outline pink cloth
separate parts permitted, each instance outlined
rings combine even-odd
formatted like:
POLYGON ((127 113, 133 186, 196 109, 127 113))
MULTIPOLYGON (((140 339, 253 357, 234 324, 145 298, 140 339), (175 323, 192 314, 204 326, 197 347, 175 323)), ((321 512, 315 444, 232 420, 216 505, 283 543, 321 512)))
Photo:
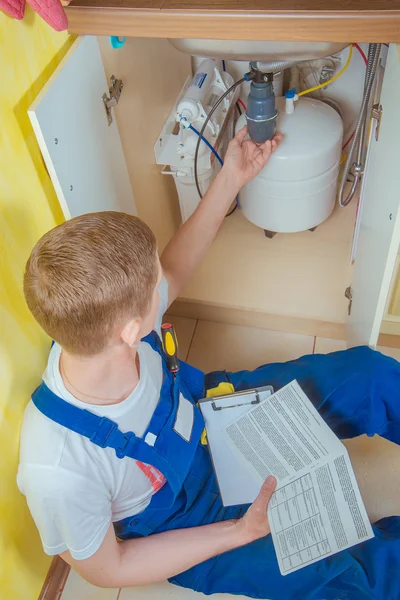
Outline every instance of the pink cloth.
MULTIPOLYGON (((67 29, 68 25, 67 17, 59 0, 27 0, 31 6, 51 27, 57 31, 62 31, 67 29)), ((4 11, 11 16, 20 20, 24 17, 25 0, 0 0, 0 10, 4 11)))
POLYGON ((0 0, 0 10, 2 10, 8 14, 16 19, 21 20, 24 15, 25 4, 25 0, 0 0))

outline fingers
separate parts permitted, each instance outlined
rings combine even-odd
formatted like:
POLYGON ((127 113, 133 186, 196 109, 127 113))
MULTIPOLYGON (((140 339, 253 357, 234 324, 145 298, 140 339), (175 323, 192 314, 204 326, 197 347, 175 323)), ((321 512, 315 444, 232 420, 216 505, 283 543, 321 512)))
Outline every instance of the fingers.
POLYGON ((245 139, 246 135, 248 134, 248 130, 247 125, 241 129, 236 135, 234 139, 240 144, 242 144, 245 139))
MULTIPOLYGON (((264 154, 266 150, 269 154, 275 151, 283 139, 283 135, 277 132, 272 139, 265 142, 261 144, 255 144, 252 140, 248 140, 249 145, 254 145, 261 150, 264 154)), ((238 132, 234 138, 240 145, 242 145, 248 133, 248 128, 249 127, 245 126, 238 132)))
POLYGON ((259 150, 261 150, 264 160, 268 160, 268 159, 271 155, 276 150, 283 139, 283 136, 280 134, 275 134, 273 138, 270 140, 268 140, 259 146, 259 150))
POLYGON ((283 139, 283 135, 279 133, 276 133, 272 139, 271 141, 272 147, 272 152, 274 152, 278 147, 282 141, 283 139))
POLYGON ((273 476, 269 476, 264 483, 261 489, 260 494, 264 501, 268 503, 272 495, 275 490, 277 483, 277 479, 273 476))
POLYGON ((262 144, 259 148, 265 161, 268 159, 274 150, 273 142, 272 140, 268 140, 262 144))
POLYGON ((272 475, 270 475, 264 482, 262 487, 261 489, 261 493, 264 498, 268 498, 268 500, 270 499, 275 490, 276 486, 276 478, 272 475))
POLYGON ((270 140, 272 149, 272 151, 275 151, 283 140, 283 136, 281 134, 277 133, 276 133, 272 139, 270 140))
POLYGON ((270 533, 270 529, 267 512, 268 505, 272 495, 276 488, 277 482, 274 476, 269 476, 264 483, 258 496, 244 516, 238 521, 239 525, 244 532, 246 537, 251 541, 267 535, 270 533))

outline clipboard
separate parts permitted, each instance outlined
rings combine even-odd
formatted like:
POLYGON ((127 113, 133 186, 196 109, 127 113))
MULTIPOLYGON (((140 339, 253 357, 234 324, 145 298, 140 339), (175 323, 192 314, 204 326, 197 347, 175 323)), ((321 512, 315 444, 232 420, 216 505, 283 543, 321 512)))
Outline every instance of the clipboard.
POLYGON ((222 501, 224 506, 231 506, 241 504, 247 504, 259 494, 260 482, 238 460, 227 441, 226 428, 239 417, 245 414, 257 404, 261 403, 274 393, 272 385, 256 388, 224 395, 201 399, 198 404, 206 424, 208 446, 222 501))

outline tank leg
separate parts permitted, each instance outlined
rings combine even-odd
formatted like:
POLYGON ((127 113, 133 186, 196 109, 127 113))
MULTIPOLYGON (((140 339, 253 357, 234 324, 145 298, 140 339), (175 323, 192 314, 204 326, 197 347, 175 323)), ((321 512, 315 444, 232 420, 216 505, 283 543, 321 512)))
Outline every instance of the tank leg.
POLYGON ((309 229, 309 231, 314 232, 317 228, 317 226, 314 227, 309 229))
POLYGON ((264 230, 265 236, 270 239, 271 239, 275 236, 277 232, 270 231, 268 230, 264 230))

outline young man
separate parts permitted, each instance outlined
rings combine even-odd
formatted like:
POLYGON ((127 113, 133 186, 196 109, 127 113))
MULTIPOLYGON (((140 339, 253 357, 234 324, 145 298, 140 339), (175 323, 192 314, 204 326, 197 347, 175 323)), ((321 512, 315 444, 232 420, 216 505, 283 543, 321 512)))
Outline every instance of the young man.
POLYGON ((175 379, 168 371, 158 338, 162 314, 182 289, 208 249, 240 187, 259 173, 280 141, 279 137, 258 147, 245 139, 245 129, 230 143, 223 168, 192 217, 180 229, 165 250, 159 263, 154 235, 140 219, 119 213, 96 213, 75 218, 47 233, 36 245, 27 264, 24 284, 27 303, 38 322, 55 341, 41 385, 34 393, 26 411, 21 438, 21 453, 18 481, 40 533, 46 554, 59 554, 87 580, 98 586, 115 587, 143 585, 169 578, 174 583, 207 593, 224 592, 280 600, 381 598, 387 600, 400 598, 400 586, 398 574, 400 526, 396 518, 385 519, 375 526, 375 539, 282 578, 273 549, 266 511, 276 481, 270 476, 252 507, 222 507, 207 448, 199 443, 204 423, 194 402, 220 381, 230 380, 237 390, 271 384, 276 390, 296 378, 334 431, 343 438, 378 433, 395 442, 400 442, 400 364, 366 348, 324 356, 309 356, 284 365, 269 364, 253 372, 205 374, 183 363, 175 379))

